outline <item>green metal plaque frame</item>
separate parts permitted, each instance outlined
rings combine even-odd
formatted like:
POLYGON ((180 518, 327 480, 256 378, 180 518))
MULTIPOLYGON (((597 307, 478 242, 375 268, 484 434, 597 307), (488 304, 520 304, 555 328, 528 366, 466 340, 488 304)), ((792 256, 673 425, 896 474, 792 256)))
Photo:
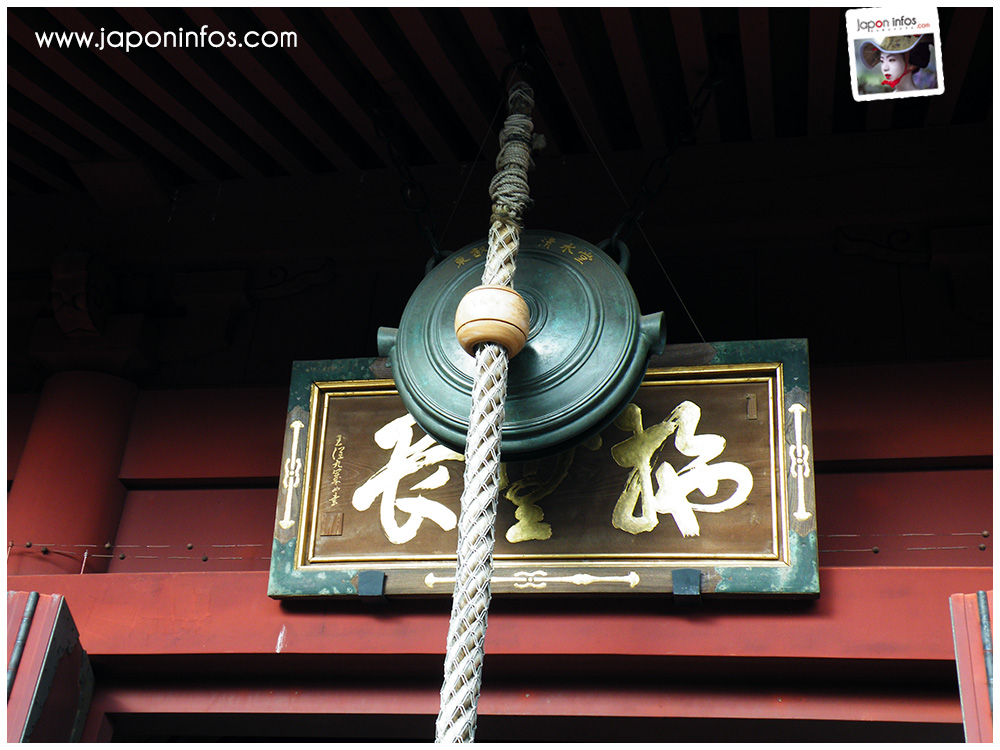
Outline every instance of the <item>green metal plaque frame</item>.
MULTIPOLYGON (((581 445, 559 455, 502 466, 492 590, 496 594, 551 594, 818 595, 819 589, 807 344, 803 339, 672 346, 651 359, 639 392, 615 423, 581 445)), ((268 591, 271 597, 450 595, 452 590, 463 457, 425 435, 403 406, 384 358, 296 362, 293 368, 268 591)))

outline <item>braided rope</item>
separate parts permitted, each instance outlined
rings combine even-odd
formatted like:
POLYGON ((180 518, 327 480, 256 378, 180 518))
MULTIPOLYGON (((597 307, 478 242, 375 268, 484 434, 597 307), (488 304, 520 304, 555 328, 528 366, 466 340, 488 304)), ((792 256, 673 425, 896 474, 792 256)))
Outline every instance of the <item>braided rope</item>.
MULTIPOLYGON (((465 484, 461 500, 455 582, 439 714, 436 725, 436 742, 470 742, 474 741, 490 595, 499 479, 500 443, 507 383, 508 351, 496 343, 483 343, 476 350, 471 415, 465 453, 465 484)), ((481 283, 512 287, 521 226, 521 215, 528 204, 527 171, 531 165, 533 92, 526 84, 516 83, 508 94, 509 113, 500 135, 500 153, 497 159, 497 174, 489 186, 493 205, 487 258, 481 283)))

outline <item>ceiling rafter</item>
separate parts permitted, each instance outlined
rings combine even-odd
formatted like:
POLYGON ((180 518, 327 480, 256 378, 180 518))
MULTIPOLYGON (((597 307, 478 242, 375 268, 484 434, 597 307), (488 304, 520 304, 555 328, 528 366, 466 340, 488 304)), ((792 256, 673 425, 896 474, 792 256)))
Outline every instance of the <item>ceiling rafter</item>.
POLYGON ((936 52, 941 55, 945 89, 944 93, 935 97, 929 107, 926 124, 937 126, 949 123, 953 116, 971 60, 977 39, 986 17, 987 8, 956 8, 948 34, 947 40, 938 40, 936 52))
MULTIPOLYGON (((161 44, 156 50, 184 79, 198 91, 266 153, 272 159, 290 174, 303 175, 309 171, 281 142, 220 85, 197 64, 184 49, 161 44)), ((164 29, 144 8, 126 7, 116 11, 134 28, 163 33, 164 29)))
POLYGON ((47 169, 20 153, 9 148, 7 156, 8 161, 59 192, 76 192, 80 189, 70 184, 47 169))
POLYGON ((774 103, 772 75, 770 55, 770 39, 768 17, 768 8, 739 8, 740 38, 743 52, 744 70, 748 109, 752 138, 757 139, 770 139, 775 137, 774 103))
MULTIPOLYGON (((701 16, 698 8, 674 8, 670 10, 675 39, 682 65, 688 101, 692 102, 705 80, 711 69, 701 16)), ((698 141, 707 143, 718 142, 721 138, 715 97, 710 97, 704 107, 698 133, 698 141)))
POLYGON ((86 159, 84 155, 20 113, 8 106, 8 124, 15 127, 69 161, 82 161, 86 159))
POLYGON ((199 180, 210 181, 217 179, 215 175, 187 153, 164 134, 110 94, 103 86, 92 80, 75 66, 57 50, 41 50, 32 32, 16 15, 8 14, 8 32, 12 38, 72 87, 76 89, 141 139, 160 153, 185 173, 199 180))
POLYGON ((840 28, 841 11, 837 8, 827 7, 819 7, 810 9, 809 28, 809 73, 807 127, 807 135, 831 135, 833 130, 833 112, 835 96, 834 90, 836 74, 837 46, 840 28))
MULTIPOLYGON (((335 168, 342 171, 356 169, 358 165, 352 159, 296 100, 280 82, 244 47, 223 46, 218 49, 296 128, 304 136, 312 143, 335 168)), ((213 10, 201 7, 185 8, 186 13, 197 23, 228 35, 231 30, 213 10)))
POLYGON ((611 145, 593 100, 578 66, 569 64, 575 59, 571 44, 557 8, 531 8, 529 12, 533 23, 553 72, 566 97, 581 130, 584 134, 589 148, 600 153, 608 153, 611 149, 611 145))
POLYGON ((105 135, 101 130, 92 125, 68 106, 14 69, 8 68, 8 84, 72 129, 76 131, 113 157, 121 159, 135 158, 135 154, 114 140, 105 135))
POLYGON ((609 38, 619 73, 642 144, 644 148, 661 149, 665 145, 662 128, 656 116, 655 102, 647 73, 643 61, 638 40, 636 36, 630 9, 626 8, 602 8, 601 12, 605 28, 609 38))
MULTIPOLYGON (((494 18, 489 8, 463 8, 461 11, 465 22, 488 62, 501 86, 505 86, 507 82, 503 80, 507 66, 513 61, 494 18)), ((534 132, 545 135, 552 133, 538 107, 531 116, 534 122, 534 132)), ((561 153, 555 139, 548 137, 543 152, 548 157, 557 157, 561 153)))
POLYGON ((427 23, 418 7, 401 7, 390 9, 391 13, 413 49, 421 58, 428 71, 445 91, 449 92, 449 101, 463 122, 467 130, 478 145, 493 128, 475 104, 475 99, 454 67, 427 23))
POLYGON ((351 10, 344 8, 325 8, 324 12, 339 34, 389 97, 433 158, 442 163, 455 163, 458 159, 434 124, 429 119, 402 80, 371 38, 358 18, 351 10))
MULTIPOLYGON (((102 51, 102 58, 120 77, 142 93, 165 113, 229 165, 241 177, 261 177, 261 172, 199 118, 149 76, 121 50, 111 48, 102 51)), ((98 34, 98 29, 75 8, 55 7, 48 10, 64 27, 98 34)))
POLYGON ((313 83, 376 154, 381 155, 384 144, 375 131, 371 118, 341 83, 283 11, 278 8, 256 8, 253 12, 270 30, 279 32, 287 30, 297 32, 297 45, 284 50, 302 71, 313 83))

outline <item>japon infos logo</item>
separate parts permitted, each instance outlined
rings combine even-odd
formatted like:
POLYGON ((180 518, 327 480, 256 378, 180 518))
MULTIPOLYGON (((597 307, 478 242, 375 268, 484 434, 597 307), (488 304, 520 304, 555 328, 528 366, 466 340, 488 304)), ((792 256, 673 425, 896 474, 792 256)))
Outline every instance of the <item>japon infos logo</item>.
POLYGON ((855 9, 846 11, 846 26, 848 39, 852 94, 856 101, 890 100, 911 97, 937 95, 944 93, 944 76, 937 9, 904 7, 855 9))

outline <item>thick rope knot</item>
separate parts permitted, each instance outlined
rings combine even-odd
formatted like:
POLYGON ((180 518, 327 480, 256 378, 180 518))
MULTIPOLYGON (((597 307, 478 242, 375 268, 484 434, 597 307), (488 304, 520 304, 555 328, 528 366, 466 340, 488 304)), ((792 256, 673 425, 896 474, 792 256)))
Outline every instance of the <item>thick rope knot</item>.
POLYGON ((508 92, 508 110, 512 116, 517 115, 529 116, 533 110, 534 106, 534 98, 533 89, 525 81, 519 81, 512 84, 508 92))

